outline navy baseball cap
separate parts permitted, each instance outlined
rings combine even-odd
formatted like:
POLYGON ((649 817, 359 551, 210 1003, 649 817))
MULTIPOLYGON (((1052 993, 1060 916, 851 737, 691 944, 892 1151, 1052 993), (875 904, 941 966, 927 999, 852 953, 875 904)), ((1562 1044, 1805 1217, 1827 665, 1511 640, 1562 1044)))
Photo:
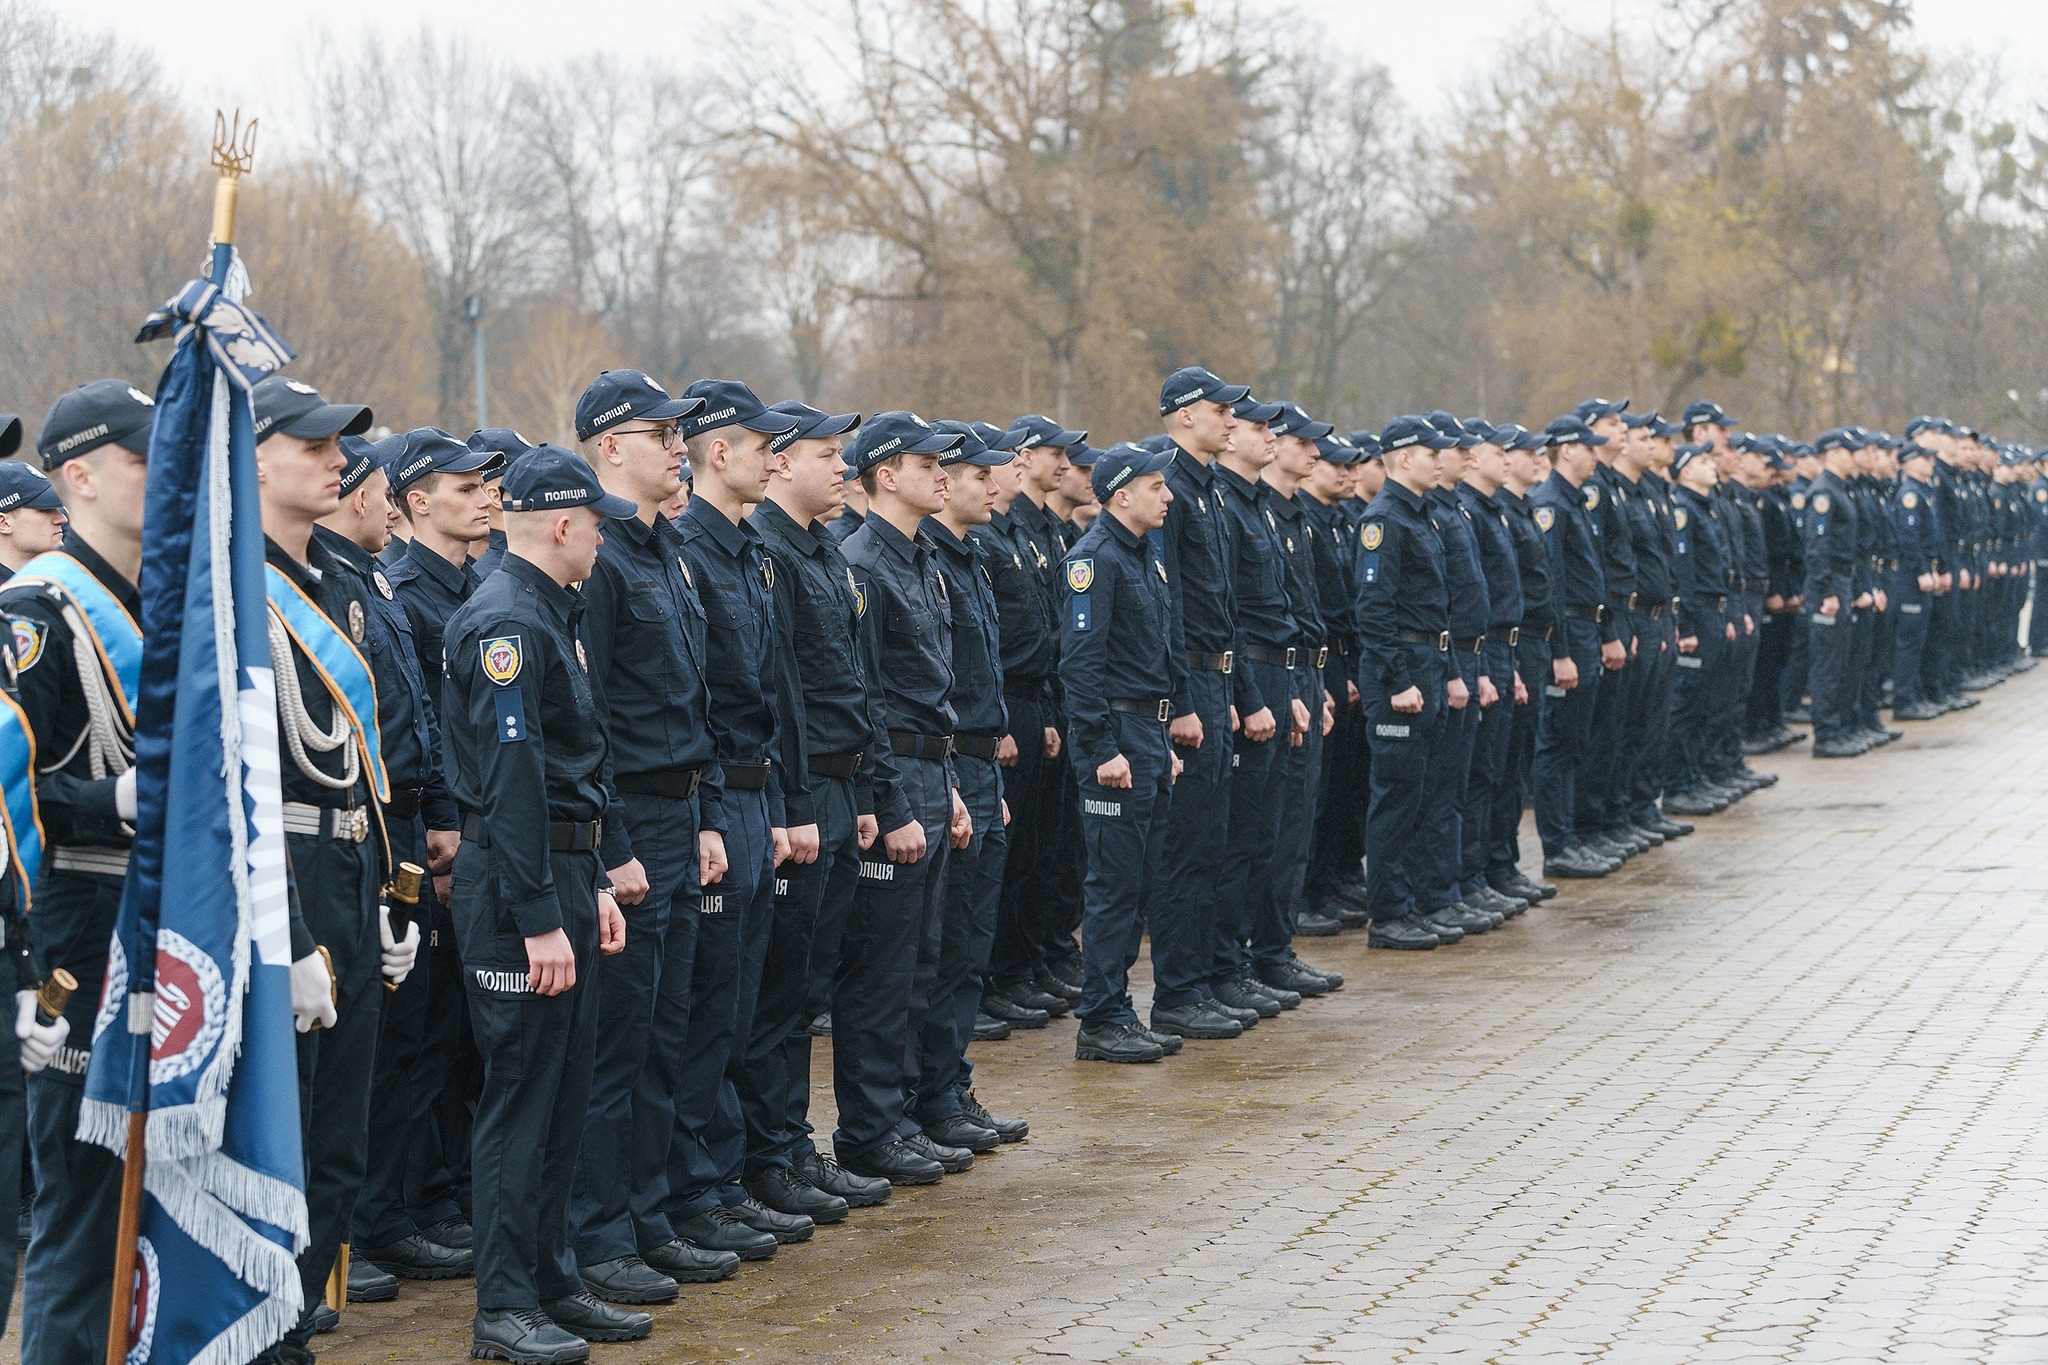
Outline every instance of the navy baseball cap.
POLYGON ((1365 429, 1348 434, 1347 439, 1359 452, 1358 462, 1382 459, 1381 443, 1377 434, 1365 429))
POLYGON ((762 403, 746 383, 735 380, 702 379, 694 382, 685 389, 683 397, 701 399, 703 406, 679 422, 679 429, 687 438, 728 426, 737 426, 772 437, 782 435, 798 427, 802 420, 791 413, 775 410, 762 403))
POLYGON ((1492 432, 1492 443, 1499 445, 1505 450, 1531 450, 1544 448, 1549 444, 1546 437, 1529 431, 1518 423, 1507 422, 1494 425, 1492 432))
POLYGON ((369 407, 358 404, 328 403, 314 386, 275 373, 256 384, 250 391, 255 439, 258 443, 277 433, 311 441, 344 435, 361 435, 371 427, 374 415, 369 407))
POLYGON ((673 398, 659 382, 638 369, 603 370, 578 399, 573 416, 578 440, 591 440, 610 428, 638 419, 655 422, 678 421, 702 409, 703 400, 689 397, 673 398))
POLYGON ((963 443, 963 437, 957 433, 940 430, 910 411, 894 410, 877 414, 863 424, 842 455, 850 469, 857 474, 887 458, 900 454, 943 455, 963 443))
POLYGON ((1313 440, 1318 458, 1342 466, 1354 464, 1363 457, 1363 452, 1347 438, 1333 431, 1313 440))
POLYGON ((579 453, 551 444, 542 444, 507 470, 501 489, 501 507, 508 512, 553 511, 588 505, 607 518, 629 518, 638 516, 639 508, 633 501, 606 493, 589 463, 579 453))
POLYGON ((502 464, 507 466, 529 453, 536 446, 516 430, 508 428, 483 428, 472 432, 465 443, 473 450, 493 452, 501 458, 502 464))
POLYGON ((1622 419, 1625 429, 1639 429, 1645 427, 1654 427, 1659 421, 1658 415, 1655 411, 1642 412, 1622 413, 1622 419))
POLYGON ((786 400, 771 406, 770 411, 797 418, 797 424, 772 438, 770 449, 779 453, 801 439, 825 439, 843 435, 857 427, 862 420, 861 413, 828 414, 797 400, 786 400))
POLYGON ((1904 436, 1911 441, 1924 431, 1931 430, 1942 431, 1946 420, 1926 415, 1919 415, 1910 420, 1904 429, 1904 436))
MULTIPOLYGON (((1902 460, 1909 460, 1917 458, 1933 458, 1936 454, 1931 448, 1923 446, 1912 440, 1906 440, 1901 443, 1898 453, 1902 460)), ((2048 453, 2048 447, 2044 447, 2043 451, 2048 453)))
POLYGON ((1653 419, 1650 430, 1653 437, 1664 439, 1670 439, 1682 435, 1684 428, 1682 424, 1669 422, 1658 417, 1653 419))
POLYGON ((1502 444, 1499 438, 1500 427, 1480 417, 1468 417, 1460 422, 1461 429, 1475 437, 1475 444, 1502 444))
POLYGON ((1148 436, 1134 443, 1141 449, 1152 452, 1162 452, 1172 455, 1179 449, 1169 434, 1161 433, 1148 436))
POLYGON ((1084 441, 1067 448, 1067 459, 1071 465, 1081 468, 1092 468, 1102 452, 1084 441))
POLYGON ((1091 486, 1099 502, 1106 504, 1112 494, 1138 477, 1165 470, 1172 461, 1172 453, 1163 451, 1149 451, 1131 443, 1120 442, 1101 452, 1092 470, 1091 486))
POLYGON ((1005 430, 987 422, 974 421, 967 424, 979 439, 992 451, 1015 452, 1019 447, 1017 443, 1022 439, 1022 433, 1014 429, 1005 430))
POLYGON ((12 456, 19 450, 22 441, 24 428, 22 420, 18 415, 11 413, 0 413, 0 461, 12 456))
POLYGON ((26 508, 47 511, 63 511, 64 505, 48 475, 23 460, 0 459, 0 514, 26 508))
POLYGON ((1825 430, 1817 436, 1814 442, 1817 452, 1824 452, 1835 449, 1852 450, 1856 448, 1856 444, 1852 442, 1846 429, 1838 427, 1825 430))
POLYGON ((948 419, 933 423, 934 431, 961 436, 960 444, 941 456, 940 465, 947 466, 962 463, 971 463, 986 466, 996 466, 1009 463, 1015 459, 1015 451, 992 449, 971 423, 948 419))
POLYGON ((1552 420, 1546 427, 1545 432, 1552 446, 1579 444, 1595 447, 1608 445, 1608 438, 1594 433, 1586 419, 1576 415, 1565 415, 1552 420))
POLYGON ((1671 469, 1675 475, 1694 459, 1708 453, 1712 448, 1709 443, 1702 442, 1678 445, 1675 450, 1671 469))
POLYGON ((375 443, 359 436, 345 436, 340 439, 340 445, 346 461, 341 477, 340 494, 345 497, 355 491, 374 471, 382 466, 381 453, 375 443))
POLYGON ((80 386, 59 398, 46 416, 36 444, 45 470, 51 470, 67 460, 111 443, 146 456, 155 412, 154 399, 122 379, 103 379, 80 386))
POLYGON ((1289 435, 1313 442, 1333 433, 1335 429, 1333 424, 1314 420, 1297 404, 1284 401, 1281 405, 1283 410, 1279 418, 1269 423, 1269 428, 1275 436, 1289 435))
POLYGON ((470 473, 504 465, 504 457, 494 450, 474 448, 437 428, 427 427, 405 432, 398 450, 387 458, 386 468, 392 490, 402 493, 430 473, 470 473))
POLYGON ((1018 437, 1014 449, 1022 450, 1043 446, 1071 447, 1085 442, 1087 434, 1086 430, 1067 430, 1059 423, 1042 414, 1028 414, 1015 419, 1009 430, 1018 437))
POLYGON ((1379 434, 1379 443, 1383 453, 1420 445, 1436 451, 1458 445, 1460 438, 1446 434, 1425 417, 1414 415, 1402 415, 1390 420, 1379 434))
POLYGON ((1714 401, 1701 399, 1689 403, 1682 413, 1684 425, 1713 424, 1731 429, 1738 425, 1738 420, 1728 414, 1714 401))
POLYGON ((1437 448, 1469 448, 1479 443, 1479 439, 1468 432, 1457 417, 1445 410, 1435 408, 1424 415, 1424 419, 1439 432, 1449 439, 1447 445, 1437 448))
POLYGON ((1581 402, 1573 411, 1573 415, 1589 426, 1594 421, 1623 413, 1629 406, 1631 400, 1627 398, 1617 401, 1613 401, 1597 398, 1591 398, 1581 402))
POLYGON ((1168 376, 1162 385, 1159 407, 1162 416, 1181 410, 1199 401, 1213 401, 1231 407, 1249 394, 1248 386, 1227 384, 1207 369, 1196 366, 1178 369, 1168 376))
POLYGON ((1283 416, 1285 405, 1279 402, 1263 403, 1248 394, 1232 405, 1232 414, 1242 421, 1268 425, 1283 416))

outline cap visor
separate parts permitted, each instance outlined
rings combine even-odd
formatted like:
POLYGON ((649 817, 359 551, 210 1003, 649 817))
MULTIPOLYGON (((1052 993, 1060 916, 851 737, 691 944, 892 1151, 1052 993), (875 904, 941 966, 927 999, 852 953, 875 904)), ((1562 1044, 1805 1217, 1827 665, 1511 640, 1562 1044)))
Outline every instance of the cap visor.
POLYGON ((373 412, 368 406, 345 404, 325 404, 288 423, 280 424, 276 429, 280 432, 303 440, 319 440, 338 435, 359 435, 373 424, 373 412))
POLYGON ((736 424, 760 434, 779 436, 793 431, 802 425, 802 419, 798 416, 769 409, 765 409, 754 417, 742 420, 736 424))
POLYGON ((851 431, 861 423, 862 416, 859 412, 828 416, 820 421, 810 430, 801 434, 800 439, 820 439, 843 435, 851 431))
POLYGON ((12 457, 20 448, 23 435, 23 423, 21 417, 11 414, 0 414, 0 458, 12 457))
POLYGON ((1284 411, 1283 405, 1277 403, 1253 406, 1235 414, 1239 420, 1268 425, 1284 411))
POLYGON ((630 420, 666 421, 683 419, 701 411, 707 405, 704 397, 684 395, 667 400, 633 416, 630 420))
POLYGON ((471 450, 467 456, 455 459, 445 465, 436 466, 432 472, 458 474, 482 471, 502 472, 505 462, 503 455, 499 451, 487 450, 471 450))
POLYGON ((1041 444, 1056 445, 1067 448, 1080 444, 1085 444, 1088 432, 1084 430, 1076 431, 1063 429, 1056 436, 1046 440, 1041 444))
POLYGON ((64 503, 54 488, 45 488, 23 504, 27 508, 49 512, 64 511, 64 503))
POLYGON ((952 451, 963 443, 965 438, 959 433, 934 432, 920 441, 905 444, 901 453, 920 455, 938 455, 952 451))
POLYGON ((1294 434, 1311 441, 1318 441, 1334 434, 1335 429, 1332 423, 1321 422, 1311 422, 1306 428, 1294 434))
POLYGON ((637 517, 639 513, 639 505, 630 500, 610 494, 603 494, 590 505, 602 516, 609 518, 624 519, 637 517))
POLYGON ((1202 396, 1208 400, 1228 405, 1234 404, 1250 394, 1249 386, 1237 385, 1226 385, 1216 391, 1202 396))

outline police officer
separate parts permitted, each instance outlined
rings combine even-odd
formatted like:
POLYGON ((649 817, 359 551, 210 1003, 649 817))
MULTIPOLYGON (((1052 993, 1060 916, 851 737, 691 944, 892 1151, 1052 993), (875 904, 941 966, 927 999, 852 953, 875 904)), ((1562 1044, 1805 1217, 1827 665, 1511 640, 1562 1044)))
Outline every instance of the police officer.
POLYGON ((902 1184, 927 1184, 972 1166, 971 1151, 933 1142, 909 1111, 920 1063, 918 1044, 937 963, 939 915, 949 843, 966 844, 971 821, 955 790, 950 760, 954 731, 951 605, 944 577, 921 521, 945 506, 947 479, 939 459, 963 443, 958 433, 941 432, 910 411, 891 411, 868 420, 848 448, 848 459, 868 492, 867 522, 844 543, 885 728, 875 744, 893 768, 893 782, 875 792, 873 824, 882 853, 862 860, 859 888, 844 940, 832 1011, 834 1048, 851 1050, 846 1083, 838 1089, 839 1127, 833 1139, 839 1162, 854 1173, 902 1184))
MULTIPOLYGON (((860 422, 859 414, 829 414, 791 400, 774 406, 799 424, 771 441, 775 456, 765 498, 749 519, 774 567, 775 618, 788 626, 777 635, 777 686, 804 738, 805 769, 785 783, 785 804, 791 819, 818 826, 819 856, 810 864, 785 864, 770 955, 783 970, 764 975, 745 1063, 757 1098, 748 1105, 747 1189, 765 1207, 834 1222, 833 1198, 850 1207, 870 1206, 889 1198, 889 1181, 853 1174, 815 1146, 809 1121, 812 1019, 829 1011, 863 852, 871 843, 877 785, 894 789, 895 771, 884 745, 878 686, 870 684, 853 573, 829 531, 845 492, 844 436, 860 422), (796 942, 808 943, 808 956, 798 958, 796 942)), ((836 1085, 853 1085, 853 1050, 841 1046, 832 1051, 836 1085)))
POLYGON ((676 424, 704 408, 702 397, 673 398, 639 370, 602 371, 576 402, 577 432, 583 453, 609 497, 634 505, 633 515, 606 519, 595 567, 581 589, 584 611, 580 629, 593 699, 604 722, 611 756, 609 800, 616 802, 599 852, 627 931, 624 950, 596 965, 597 1037, 589 1110, 571 1201, 572 1243, 584 1285, 614 1303, 660 1303, 676 1298, 678 1283, 718 1280, 738 1270, 738 1256, 676 1239, 664 1211, 680 1075, 690 1024, 702 880, 719 875, 727 856, 720 832, 702 828, 701 803, 718 801, 724 792, 708 717, 706 621, 677 529, 657 510, 678 489, 682 447, 676 424))
POLYGON ((1603 665, 1608 675, 1601 679, 1591 726, 1590 746, 1576 795, 1578 845, 1620 863, 1649 847, 1648 841, 1612 824, 1612 813, 1624 783, 1634 697, 1647 670, 1642 661, 1633 608, 1641 600, 1634 543, 1627 520, 1628 484, 1614 469, 1627 437, 1624 416, 1629 402, 1589 399, 1580 404, 1575 414, 1605 441, 1597 450, 1597 467, 1581 491, 1601 557, 1608 623, 1619 644, 1620 664, 1611 664, 1603 648, 1603 665))
MULTIPOLYGON (((1670 730, 1676 682, 1679 594, 1673 486, 1669 476, 1675 456, 1675 438, 1683 428, 1658 418, 1647 425, 1644 443, 1630 462, 1637 494, 1631 510, 1643 503, 1653 515, 1653 536, 1639 552, 1639 563, 1660 576, 1670 595, 1651 619, 1660 644, 1648 684, 1650 695, 1632 769, 1626 817, 1639 831, 1668 841, 1694 832, 1694 825, 1668 817, 1659 805, 1665 793, 1672 744, 1670 730)), ((1632 535, 1644 531, 1632 521, 1632 535)))
POLYGON ((1061 566, 1068 592, 1063 613, 1061 672, 1066 694, 1087 850, 1083 944, 1085 980, 1075 1058, 1116 1063, 1154 1063, 1168 1053, 1164 1036, 1141 1027, 1128 993, 1128 970, 1139 950, 1145 892, 1161 873, 1170 792, 1179 764, 1167 734, 1175 691, 1184 686, 1182 662, 1174 655, 1170 585, 1149 534, 1162 528, 1173 496, 1163 473, 1173 457, 1122 443, 1105 450, 1093 468, 1093 489, 1104 510, 1061 566))
POLYGON ((1728 540, 1721 524, 1721 505, 1712 495, 1720 476, 1706 441, 1678 445, 1673 460, 1674 587, 1678 603, 1673 712, 1663 808, 1669 814, 1709 814, 1725 808, 1726 800, 1704 795, 1722 708, 1721 693, 1731 678, 1728 661, 1737 636, 1727 591, 1728 540))
POLYGON ((1167 736, 1183 768, 1166 811, 1163 869, 1144 911, 1151 938, 1154 993, 1149 1022, 1150 1030, 1180 1036, 1236 1035, 1259 1018, 1280 1013, 1279 1001, 1243 978, 1216 979, 1221 887, 1228 837, 1233 770, 1233 673, 1240 642, 1234 581, 1236 523, 1224 507, 1217 466, 1239 424, 1232 408, 1249 393, 1200 367, 1184 367, 1165 377, 1158 400, 1163 437, 1150 451, 1170 456, 1163 474, 1171 496, 1158 544, 1172 602, 1173 647, 1180 659, 1183 690, 1175 696, 1167 736))
POLYGON ((696 480, 693 496, 679 523, 684 554, 708 621, 706 673, 723 790, 704 794, 703 825, 722 833, 728 869, 705 878, 698 917, 694 983, 675 1112, 667 1212, 676 1236, 707 1251, 732 1251, 744 1260, 773 1255, 776 1243, 808 1239, 815 1225, 809 1216, 786 1214, 754 1202, 742 1184, 747 1141, 734 1058, 743 1056, 771 937, 775 868, 786 860, 815 861, 816 825, 789 826, 783 793, 786 767, 803 764, 801 734, 785 750, 782 737, 793 723, 781 698, 774 661, 778 623, 773 612, 773 568, 745 515, 769 485, 770 440, 797 427, 797 417, 772 411, 740 381, 699 380, 684 391, 706 405, 680 421, 696 480))
POLYGON ((1909 439, 1902 445, 1903 474, 1889 508, 1900 560, 1891 580, 1899 618, 1894 642, 1892 716, 1897 721, 1925 721, 1942 715, 1944 709, 1923 698, 1922 689, 1931 601, 1940 589, 1945 570, 1942 556, 1944 539, 1932 486, 1934 451, 1909 439))
POLYGON ((2034 452, 2034 476, 2026 485, 2026 500, 2031 518, 2028 540, 2032 575, 2031 599, 2035 607, 2030 616, 2028 648, 2029 656, 2036 659, 2048 657, 2048 446, 2034 452))
POLYGON ((1346 505, 1355 487, 1355 466, 1364 453, 1349 439, 1331 432, 1316 441, 1317 458, 1296 497, 1311 526, 1319 610, 1328 638, 1321 684, 1334 705, 1335 722, 1325 738, 1309 860, 1304 885, 1305 911, 1296 927, 1297 935, 1328 934, 1369 923, 1362 910, 1362 850, 1356 841, 1364 796, 1358 788, 1364 773, 1357 684, 1356 581, 1358 538, 1346 505))
POLYGON ((486 546, 472 561, 473 572, 479 582, 496 569, 505 554, 506 540, 499 494, 504 469, 533 449, 533 445, 516 430, 508 428, 481 428, 471 433, 466 442, 474 450, 495 452, 501 459, 493 466, 486 466, 485 471, 490 503, 489 530, 486 546))
MULTIPOLYGON (((28 463, 0 456, 0 581, 13 574, 38 555, 60 549, 67 520, 63 501, 47 474, 28 463)), ((4 432, 11 431, 18 444, 20 420, 11 414, 0 414, 0 449, 7 448, 4 432)))
POLYGON ((65 1015, 70 1039, 27 1083, 28 1137, 38 1180, 32 1234, 23 1273, 22 1359, 39 1365, 104 1357, 122 1164, 99 1145, 74 1141, 93 1026, 127 865, 130 837, 121 812, 133 816, 133 718, 141 647, 138 590, 147 448, 155 409, 151 398, 122 381, 106 378, 70 391, 54 403, 38 435, 37 451, 64 501, 69 520, 60 549, 33 559, 0 590, 0 602, 11 619, 20 702, 39 755, 35 781, 45 852, 29 912, 34 939, 44 970, 67 969, 79 982, 65 1015))
POLYGON ((948 475, 945 506, 924 518, 920 528, 935 548, 950 608, 955 724, 953 762, 956 790, 971 822, 968 840, 949 853, 941 905, 937 965, 921 1035, 914 1115, 927 1137, 940 1145, 982 1152, 1026 1135, 1024 1122, 997 1119, 971 1098, 972 1065, 966 1057, 991 952, 1007 854, 1005 806, 999 758, 1014 755, 1005 705, 997 608, 987 571, 967 533, 989 521, 995 498, 992 470, 1015 461, 1008 433, 997 433, 994 446, 977 426, 948 420, 937 424, 938 431, 961 436, 961 445, 939 458, 948 475))
MULTIPOLYGON (((355 580, 353 596, 368 606, 361 652, 367 656, 376 686, 379 741, 392 792, 381 813, 392 864, 448 867, 459 842, 459 817, 441 775, 439 724, 423 679, 407 613, 398 605, 376 557, 390 540, 388 485, 377 446, 358 437, 341 437, 340 505, 313 528, 313 542, 355 580)), ((422 958, 384 1002, 372 1086, 367 1170, 350 1218, 349 1300, 370 1303, 397 1297, 397 1279, 378 1262, 397 1261, 418 1278, 446 1278, 471 1272, 469 1249, 445 1247, 424 1237, 407 1197, 417 1134, 426 1126, 436 1095, 422 1083, 428 1073, 426 1052, 433 1014, 458 1010, 461 994, 434 996, 430 988, 433 945, 422 943, 422 958)))
POLYGON ((466 821, 452 880, 455 926, 483 1073, 474 1131, 474 1236, 477 1288, 472 1354, 516 1361, 579 1361, 589 1354, 577 1342, 640 1339, 651 1332, 651 1317, 602 1304, 585 1289, 570 1240, 569 1199, 590 1096, 597 1027, 596 956, 624 950, 627 927, 604 882, 600 853, 608 804, 603 778, 610 751, 578 634, 584 603, 570 585, 591 578, 605 519, 635 516, 637 504, 606 494, 588 463, 572 451, 543 444, 508 471, 503 483, 508 549, 502 567, 447 621, 442 719, 449 777, 466 821))
POLYGON ((1606 795, 1602 828, 1613 839, 1658 846, 1666 839, 1656 807, 1656 784, 1644 782, 1644 774, 1664 761, 1673 680, 1675 643, 1672 627, 1673 577, 1665 536, 1669 514, 1657 489, 1662 480, 1650 471, 1662 422, 1655 412, 1623 415, 1624 437, 1609 466, 1611 493, 1632 546, 1636 576, 1636 591, 1622 606, 1635 640, 1634 656, 1621 678, 1629 697, 1624 713, 1624 734, 1618 755, 1622 770, 1606 795))
POLYGON ((1746 752, 1768 752, 1788 746, 1803 737, 1785 725, 1785 679, 1789 668, 1799 615, 1798 589, 1803 573, 1799 535, 1790 505, 1789 485, 1794 471, 1788 455, 1799 443, 1776 444, 1764 454, 1769 476, 1759 491, 1768 560, 1769 590, 1762 605, 1766 616, 1760 624, 1758 675, 1751 691, 1746 752))
POLYGON ((1531 784, 1544 691, 1552 679, 1551 643, 1563 626, 1554 604, 1549 549, 1529 498, 1534 488, 1549 475, 1548 437, 1513 423, 1495 427, 1495 441, 1504 451, 1502 482, 1492 498, 1506 518, 1514 549, 1524 612, 1512 647, 1517 686, 1506 770, 1489 820, 1490 842, 1486 867, 1487 883, 1505 896, 1534 904, 1558 894, 1555 886, 1530 879, 1520 870, 1520 827, 1531 784))
POLYGON ((1423 919, 1420 900, 1432 867, 1422 824, 1429 769, 1443 736, 1452 666, 1448 658, 1449 624, 1443 545, 1426 500, 1437 479, 1436 453, 1456 442, 1421 416, 1402 416, 1391 420, 1378 436, 1388 477, 1361 527, 1359 564, 1360 694, 1371 743, 1371 797, 1366 826, 1367 903, 1372 920, 1368 943, 1376 948, 1426 950, 1463 938, 1441 935, 1423 919))
POLYGON ((1854 757, 1865 750, 1853 740, 1849 668, 1853 647, 1849 634, 1849 612, 1871 606, 1858 561, 1858 513, 1847 484, 1854 471, 1854 458, 1839 433, 1829 433, 1816 442, 1823 454, 1824 470, 1808 491, 1803 545, 1807 571, 1803 592, 1807 605, 1811 634, 1809 648, 1815 757, 1854 757))

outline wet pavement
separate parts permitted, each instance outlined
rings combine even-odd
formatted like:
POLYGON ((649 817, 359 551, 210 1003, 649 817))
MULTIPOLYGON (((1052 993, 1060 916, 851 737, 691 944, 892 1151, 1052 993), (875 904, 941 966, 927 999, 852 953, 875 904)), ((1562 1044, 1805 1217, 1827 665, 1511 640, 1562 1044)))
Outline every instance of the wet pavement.
MULTIPOLYGON (((1908 739, 1855 762, 1814 762, 1801 749, 1754 761, 1785 779, 1602 882, 1582 883, 1492 935, 1432 954, 1369 953, 1360 933, 1298 945, 1309 960, 1344 971, 1346 987, 1228 1043, 1197 1043, 1156 1067, 1075 1064, 1071 1020, 975 1050, 979 1095, 997 1113, 1029 1116, 1034 1134, 934 1188, 906 1190, 719 1286, 689 1286, 644 1344, 595 1347, 594 1361, 1122 1360, 1135 1362, 2048 1361, 2048 795, 2046 668, 1990 691, 1979 709, 1908 729, 1908 739)), ((472 1288, 409 1284, 396 1304, 352 1307, 319 1352, 330 1365, 466 1359, 472 1288)))

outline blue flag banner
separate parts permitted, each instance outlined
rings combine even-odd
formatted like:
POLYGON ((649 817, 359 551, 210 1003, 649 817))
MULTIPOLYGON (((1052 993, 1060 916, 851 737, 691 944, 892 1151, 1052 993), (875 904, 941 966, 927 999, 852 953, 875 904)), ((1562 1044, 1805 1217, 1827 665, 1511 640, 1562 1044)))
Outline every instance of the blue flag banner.
MULTIPOLYGON (((178 347, 160 382, 148 467, 134 710, 138 821, 102 1002, 94 1028, 78 1136, 126 1156, 130 1114, 146 1114, 146 1164, 128 1365, 239 1365, 280 1339, 300 1316, 302 1295, 294 1257, 307 1244, 275 705, 249 386, 291 356, 258 316, 202 280, 153 317, 147 336, 176 325, 178 347), (252 347, 273 363, 252 366, 252 347)), ((239 263, 224 273, 240 284, 239 263)))

